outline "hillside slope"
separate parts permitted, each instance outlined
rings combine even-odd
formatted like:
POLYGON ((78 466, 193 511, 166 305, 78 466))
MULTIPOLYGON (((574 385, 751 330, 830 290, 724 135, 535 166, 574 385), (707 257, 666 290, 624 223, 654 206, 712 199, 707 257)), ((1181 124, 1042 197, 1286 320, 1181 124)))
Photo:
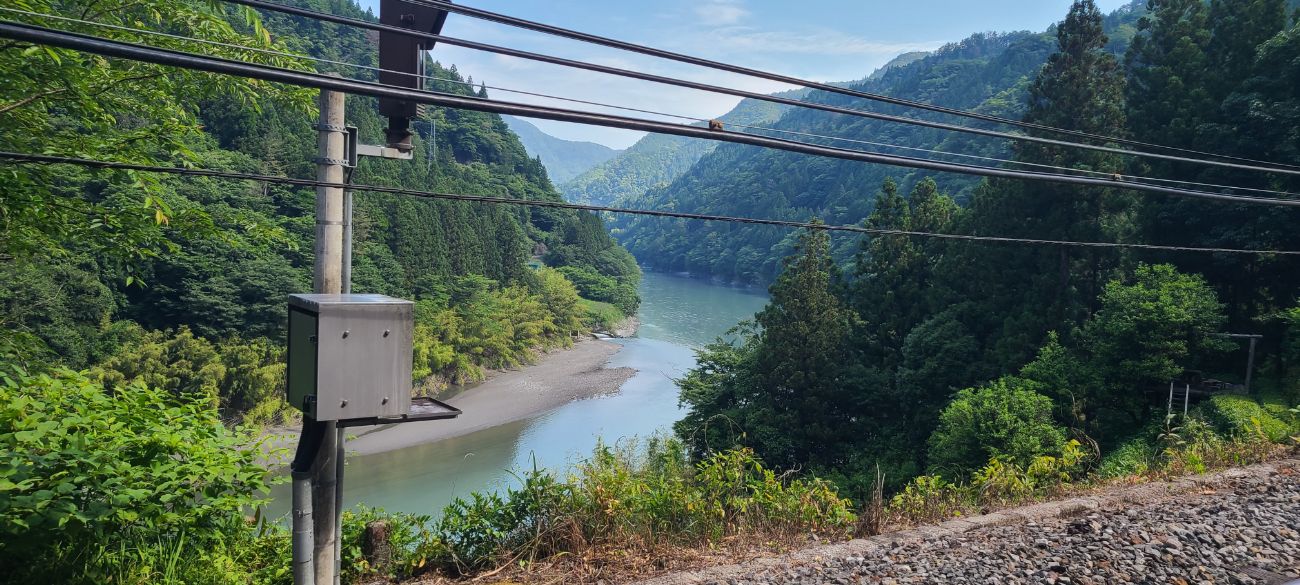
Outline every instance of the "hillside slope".
POLYGON ((591 142, 566 140, 547 134, 528 121, 511 116, 502 116, 502 119, 517 137, 531 156, 539 158, 547 170, 550 179, 553 184, 559 185, 618 155, 621 151, 599 144, 591 142))
MULTIPOLYGON (((653 187, 665 185, 683 174, 702 157, 717 146, 716 142, 676 136, 649 134, 612 159, 594 167, 559 187, 567 200, 580 203, 607 204, 637 196, 653 187)), ((760 125, 774 123, 784 111, 784 107, 765 102, 743 100, 729 112, 719 118, 723 123, 760 125)))
MULTIPOLYGON (((710 151, 678 179, 624 201, 636 207, 804 221, 816 217, 829 223, 850 224, 861 222, 871 211, 872 199, 886 177, 894 177, 904 193, 925 174, 894 167, 856 163, 726 143, 710 151)), ((856 85, 860 90, 1013 118, 1021 117, 1027 85, 1055 47, 1047 33, 1014 32, 978 34, 909 63, 888 69, 856 85)), ((719 225, 651 218, 621 218, 616 225, 617 237, 648 267, 664 271, 685 272, 731 282, 762 284, 772 279, 790 248, 789 231, 767 227, 719 225)), ((778 129, 877 143, 1001 157, 1009 154, 1005 144, 966 135, 794 108, 773 125, 778 129)), ((839 95, 814 92, 806 99, 838 106, 951 121, 934 114, 922 114, 839 95)), ((1123 52, 1140 12, 1131 5, 1106 19, 1113 52, 1123 52)), ((964 201, 979 181, 962 175, 938 175, 941 188, 964 201)), ((844 142, 797 136, 798 140, 846 148, 920 156, 916 153, 856 142, 844 142)), ((840 238, 835 243, 840 258, 856 250, 856 239, 840 238)), ((960 163, 972 161, 943 157, 960 163)))

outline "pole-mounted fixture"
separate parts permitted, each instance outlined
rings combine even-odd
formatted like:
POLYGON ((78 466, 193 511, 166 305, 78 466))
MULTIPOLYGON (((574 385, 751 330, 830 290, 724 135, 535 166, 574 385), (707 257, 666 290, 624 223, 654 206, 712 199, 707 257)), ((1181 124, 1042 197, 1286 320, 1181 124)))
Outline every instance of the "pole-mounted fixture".
MULTIPOLYGON (((418 90, 424 89, 424 52, 432 49, 435 41, 389 32, 380 31, 379 36, 379 83, 418 90)), ((380 0, 380 22, 385 25, 404 28, 425 33, 440 34, 448 14, 445 10, 401 0, 380 0)), ((420 105, 415 102, 382 97, 379 101, 380 114, 389 118, 385 136, 389 147, 410 153, 412 146, 411 119, 420 115, 420 105)))

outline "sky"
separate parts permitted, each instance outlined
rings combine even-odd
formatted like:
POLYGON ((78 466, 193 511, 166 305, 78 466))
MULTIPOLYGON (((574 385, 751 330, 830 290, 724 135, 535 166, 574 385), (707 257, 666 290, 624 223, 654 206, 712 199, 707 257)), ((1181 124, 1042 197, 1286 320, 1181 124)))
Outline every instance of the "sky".
MULTIPOLYGON (((1071 0, 749 0, 455 0, 460 3, 549 24, 753 68, 818 81, 860 80, 902 52, 934 49, 981 31, 1043 30, 1066 15, 1071 0)), ((672 121, 681 121, 515 94, 493 88, 516 89, 702 118, 714 118, 730 110, 740 98, 615 77, 442 45, 433 48, 433 58, 478 82, 485 82, 493 99, 584 109, 672 121)), ((446 20, 444 35, 662 75, 766 93, 793 88, 782 84, 730 74, 559 38, 453 14, 446 20)), ((541 130, 561 138, 596 142, 615 148, 627 148, 644 133, 532 119, 541 130)), ((1129 0, 1096 0, 1105 13, 1127 4, 1129 0)), ((360 6, 378 12, 378 0, 359 0, 360 6)))

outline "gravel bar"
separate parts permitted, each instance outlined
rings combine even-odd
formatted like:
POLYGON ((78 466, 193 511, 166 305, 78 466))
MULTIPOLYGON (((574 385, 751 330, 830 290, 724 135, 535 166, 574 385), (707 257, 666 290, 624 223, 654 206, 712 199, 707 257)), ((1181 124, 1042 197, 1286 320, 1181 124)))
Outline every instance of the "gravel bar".
POLYGON ((1300 462, 1289 460, 1171 482, 1151 483, 1108 490, 1093 496, 1015 509, 916 529, 809 549, 781 557, 660 577, 647 582, 657 585, 715 584, 738 585, 813 584, 821 585, 941 583, 948 584, 1056 583, 1063 584, 1281 584, 1300 577, 1300 462))

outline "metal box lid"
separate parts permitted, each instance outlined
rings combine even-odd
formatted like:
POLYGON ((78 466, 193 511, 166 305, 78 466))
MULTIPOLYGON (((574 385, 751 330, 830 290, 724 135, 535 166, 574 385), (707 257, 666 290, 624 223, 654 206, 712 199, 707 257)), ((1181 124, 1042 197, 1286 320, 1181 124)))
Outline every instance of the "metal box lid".
POLYGON ((413 305, 413 301, 395 298, 380 294, 292 294, 289 298, 289 305, 312 312, 321 313, 333 308, 397 305, 413 305))

